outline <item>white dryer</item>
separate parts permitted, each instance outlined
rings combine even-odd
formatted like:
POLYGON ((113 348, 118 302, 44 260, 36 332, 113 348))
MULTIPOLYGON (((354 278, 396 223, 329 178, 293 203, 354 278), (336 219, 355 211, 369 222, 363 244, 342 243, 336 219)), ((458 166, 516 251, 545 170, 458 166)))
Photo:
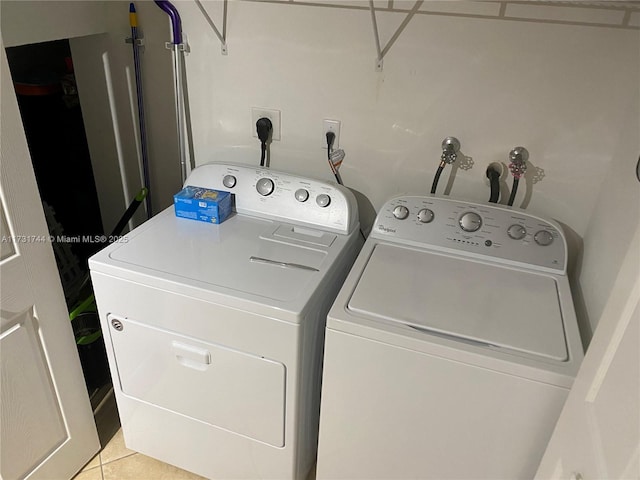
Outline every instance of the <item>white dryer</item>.
POLYGON ((447 198, 404 196, 389 200, 378 213, 374 227, 328 315, 325 347, 317 472, 317 479, 532 479, 583 357, 583 352, 566 271, 568 245, 559 223, 506 207, 470 203, 447 198))
POLYGON ((233 192, 236 213, 219 225, 176 217, 172 206, 90 258, 89 263, 126 447, 209 478, 304 479, 316 459, 322 355, 326 315, 361 246, 357 208, 353 194, 342 186, 258 167, 213 162, 194 169, 184 184, 233 192))

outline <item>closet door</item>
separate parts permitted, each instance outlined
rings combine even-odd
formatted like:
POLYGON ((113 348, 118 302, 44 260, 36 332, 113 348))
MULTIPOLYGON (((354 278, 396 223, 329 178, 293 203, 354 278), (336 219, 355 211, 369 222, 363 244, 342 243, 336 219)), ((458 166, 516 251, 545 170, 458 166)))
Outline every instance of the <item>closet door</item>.
POLYGON ((0 293, 1 297, 0 320, 0 441, 1 447, 0 476, 3 480, 23 479, 70 479, 98 452, 100 445, 60 280, 14 92, 4 47, 0 44, 2 52, 0 60, 1 112, 2 124, 0 144, 0 236, 0 293))
POLYGON ((569 479, 573 480, 604 479, 610 480, 637 479, 640 472, 640 251, 640 229, 638 227, 609 299, 600 319, 582 365, 536 475, 536 479, 569 479))

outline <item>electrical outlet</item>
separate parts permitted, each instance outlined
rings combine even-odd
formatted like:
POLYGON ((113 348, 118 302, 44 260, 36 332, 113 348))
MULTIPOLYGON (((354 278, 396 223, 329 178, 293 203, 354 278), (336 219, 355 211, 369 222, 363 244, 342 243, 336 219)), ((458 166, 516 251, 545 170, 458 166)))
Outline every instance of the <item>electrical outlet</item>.
POLYGON ((490 163, 485 171, 484 180, 484 182, 488 187, 490 184, 489 178, 486 175, 486 171, 490 168, 492 168, 498 172, 499 172, 499 180, 503 181, 506 177, 506 174, 507 170, 504 164, 500 162, 494 162, 490 163))
POLYGON ((339 148, 340 129, 341 123, 339 120, 335 120, 323 119, 322 142, 323 148, 327 149, 327 144, 326 133, 330 131, 334 133, 335 137, 333 145, 333 150, 339 148))
POLYGON ((256 124, 259 119, 264 117, 269 118, 272 124, 272 128, 271 139, 278 142, 281 138, 281 112, 278 110, 255 107, 252 107, 251 111, 252 115, 252 135, 256 138, 258 137, 257 133, 256 124))

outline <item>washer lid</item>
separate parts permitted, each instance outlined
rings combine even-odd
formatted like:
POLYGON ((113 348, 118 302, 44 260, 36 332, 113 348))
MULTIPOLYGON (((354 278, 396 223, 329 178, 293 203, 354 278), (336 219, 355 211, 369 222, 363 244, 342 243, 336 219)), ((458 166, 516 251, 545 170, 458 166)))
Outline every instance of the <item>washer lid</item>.
POLYGON ((379 244, 374 249, 348 304, 351 311, 386 320, 403 323, 419 329, 451 337, 540 356, 562 362, 568 358, 563 321, 556 281, 553 277, 420 250, 379 244))
MULTIPOLYGON (((141 229, 137 234, 126 238, 126 242, 112 245, 108 250, 107 264, 121 268, 121 274, 131 271, 214 291, 219 287, 278 301, 292 301, 304 295, 308 286, 317 281, 325 274, 328 249, 336 235, 306 228, 294 231, 298 227, 292 226, 288 229, 273 221, 239 215, 235 215, 220 225, 216 225, 175 217, 172 211, 168 211, 150 220, 148 228, 141 229), (293 231, 288 237, 281 232, 293 231), (325 245, 318 245, 322 239, 325 245)), ((98 257, 92 261, 93 268, 98 268, 98 257)))

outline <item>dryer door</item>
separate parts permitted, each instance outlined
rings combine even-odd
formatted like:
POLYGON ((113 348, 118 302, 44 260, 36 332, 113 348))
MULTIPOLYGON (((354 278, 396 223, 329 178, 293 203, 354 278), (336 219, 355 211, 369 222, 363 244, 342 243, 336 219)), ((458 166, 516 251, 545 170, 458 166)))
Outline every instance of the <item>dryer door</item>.
POLYGON ((123 393, 138 400, 143 401, 211 425, 222 428, 277 447, 284 447, 285 405, 285 366, 281 363, 216 344, 202 341, 164 330, 143 325, 132 320, 110 314, 108 318, 109 324, 118 328, 109 328, 117 365, 117 376, 123 393))

